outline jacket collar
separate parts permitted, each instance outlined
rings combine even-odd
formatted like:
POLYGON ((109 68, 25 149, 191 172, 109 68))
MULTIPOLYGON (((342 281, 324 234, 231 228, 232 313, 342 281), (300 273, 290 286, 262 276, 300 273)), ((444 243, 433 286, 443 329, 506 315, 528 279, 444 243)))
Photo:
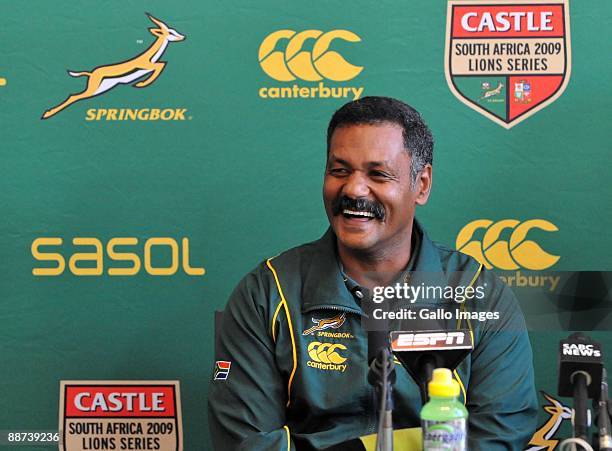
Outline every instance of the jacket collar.
MULTIPOLYGON (((306 312, 311 310, 327 308, 353 311, 357 313, 362 313, 361 309, 347 286, 347 282, 352 283, 343 276, 339 259, 337 254, 336 237, 330 227, 320 240, 315 242, 314 254, 307 271, 303 287, 302 299, 303 299, 302 311, 306 312)), ((439 255, 436 248, 415 218, 413 225, 413 234, 418 234, 417 245, 406 272, 414 271, 432 273, 442 273, 442 267, 439 255)))

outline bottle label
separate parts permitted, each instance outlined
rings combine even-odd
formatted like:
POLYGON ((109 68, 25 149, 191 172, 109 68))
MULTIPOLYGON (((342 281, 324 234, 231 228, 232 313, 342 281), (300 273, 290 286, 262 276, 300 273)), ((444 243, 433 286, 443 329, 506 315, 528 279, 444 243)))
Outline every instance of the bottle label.
POLYGON ((466 419, 456 419, 454 420, 439 421, 427 420, 422 420, 423 436, 424 451, 466 451, 466 419))

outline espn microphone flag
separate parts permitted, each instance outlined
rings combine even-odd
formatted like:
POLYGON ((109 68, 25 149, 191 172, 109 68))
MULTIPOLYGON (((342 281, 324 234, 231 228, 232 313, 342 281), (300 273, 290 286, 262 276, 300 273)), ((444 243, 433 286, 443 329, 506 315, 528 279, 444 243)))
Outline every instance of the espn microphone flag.
POLYGON ((420 362, 424 356, 432 355, 436 367, 442 367, 454 370, 457 366, 471 351, 474 345, 472 332, 467 329, 450 331, 439 330, 419 331, 391 331, 391 347, 393 352, 410 372, 417 371, 420 362))
POLYGON ((472 331, 465 329, 453 330, 398 331, 391 332, 391 347, 393 352, 418 385, 421 393, 422 401, 426 402, 428 398, 427 385, 435 368, 447 368, 453 371, 459 364, 472 350, 474 346, 474 341, 472 331))

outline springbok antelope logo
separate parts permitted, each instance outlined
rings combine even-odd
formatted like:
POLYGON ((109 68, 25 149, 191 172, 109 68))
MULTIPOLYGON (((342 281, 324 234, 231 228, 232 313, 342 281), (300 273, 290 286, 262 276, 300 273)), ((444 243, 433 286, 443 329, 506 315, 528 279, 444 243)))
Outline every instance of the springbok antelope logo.
POLYGON ((67 99, 60 104, 44 112, 41 119, 48 119, 75 102, 97 96, 106 92, 120 84, 128 84, 141 79, 132 86, 139 88, 149 87, 160 75, 167 64, 159 60, 165 51, 169 42, 178 42, 187 38, 159 20, 147 13, 150 20, 157 25, 157 28, 149 28, 150 32, 157 38, 148 49, 136 57, 119 63, 97 67, 90 72, 83 71, 79 72, 67 71, 73 77, 87 76, 88 80, 85 90, 79 93, 69 95, 67 99))
POLYGON ((315 332, 331 328, 336 329, 343 325, 345 321, 346 314, 343 313, 335 317, 330 318, 318 319, 312 318, 312 322, 316 325, 304 331, 303 330, 303 335, 309 335, 315 332))
POLYGON ((480 96, 480 100, 488 98, 494 96, 499 95, 504 86, 502 82, 499 82, 497 87, 494 89, 485 91, 481 97, 480 96))
POLYGON ((543 406, 543 408, 550 416, 543 426, 535 432, 528 444, 528 448, 524 451, 553 451, 557 446, 560 440, 552 438, 561 426, 563 420, 570 419, 572 415, 572 409, 563 405, 559 401, 543 392, 542 394, 550 404, 543 406))

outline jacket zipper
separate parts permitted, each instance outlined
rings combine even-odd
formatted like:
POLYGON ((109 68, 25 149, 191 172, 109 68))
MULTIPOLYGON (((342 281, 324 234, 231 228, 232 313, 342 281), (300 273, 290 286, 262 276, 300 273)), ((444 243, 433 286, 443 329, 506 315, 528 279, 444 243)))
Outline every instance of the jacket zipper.
POLYGON ((302 313, 308 313, 312 311, 319 310, 329 310, 340 311, 348 313, 356 314, 360 316, 364 316, 366 315, 362 312, 358 310, 345 307, 332 306, 328 305, 327 306, 323 306, 311 307, 307 309, 302 311, 302 313))
MULTIPOLYGON (((370 413, 367 417, 367 422, 368 424, 367 429, 368 435, 376 433, 377 425, 377 414, 375 402, 375 397, 374 392, 372 392, 369 401, 369 409, 370 413)), ((366 316, 363 312, 345 307, 332 306, 328 305, 329 306, 324 306, 312 307, 307 309, 303 311, 304 314, 312 311, 319 310, 329 310, 338 311, 355 314, 362 317, 366 316)))

